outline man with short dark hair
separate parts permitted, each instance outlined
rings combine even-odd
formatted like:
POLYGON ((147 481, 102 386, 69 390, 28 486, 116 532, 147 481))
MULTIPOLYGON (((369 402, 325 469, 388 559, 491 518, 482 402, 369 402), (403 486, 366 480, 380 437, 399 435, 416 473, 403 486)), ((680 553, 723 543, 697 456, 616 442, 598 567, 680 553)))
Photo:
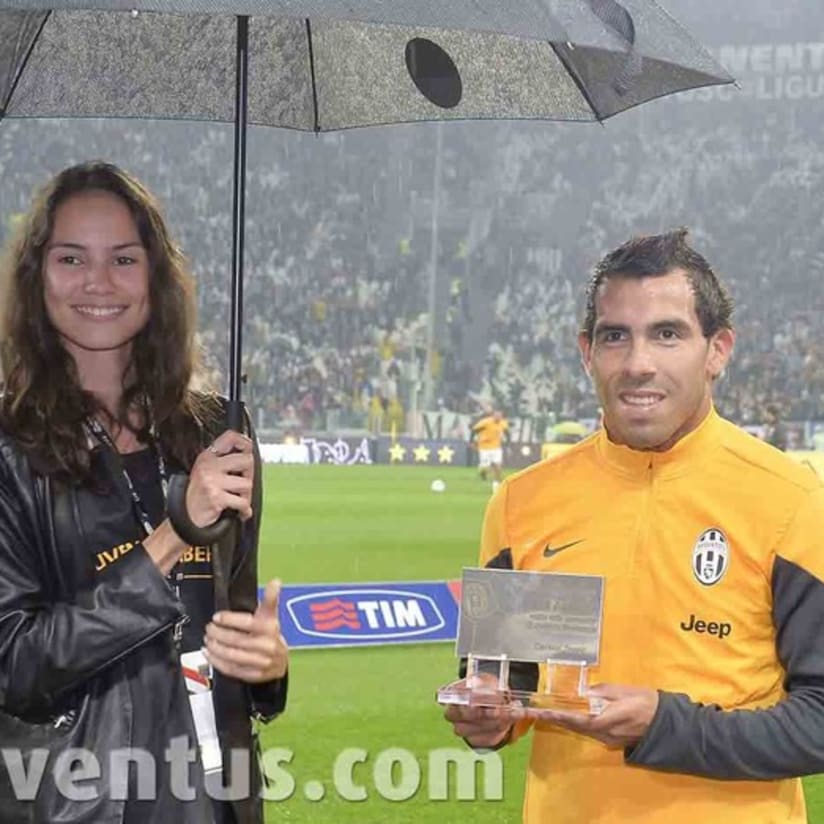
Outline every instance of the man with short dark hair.
MULTIPOLYGON (((559 824, 638 822, 642 824, 807 822, 800 775, 824 771, 824 559, 820 545, 824 514, 824 486, 814 474, 722 418, 713 409, 712 391, 733 350, 732 301, 705 259, 688 245, 686 230, 630 240, 600 261, 588 289, 586 316, 578 339, 583 360, 602 405, 604 428, 562 454, 507 479, 489 503, 483 529, 481 564, 489 567, 600 575, 606 580, 600 662, 592 671, 592 694, 605 700, 605 709, 597 717, 540 709, 515 722, 509 710, 450 707, 445 714, 457 733, 478 749, 502 746, 534 728, 523 820, 559 824)), ((535 664, 512 667, 511 686, 534 689, 541 674, 535 664)))

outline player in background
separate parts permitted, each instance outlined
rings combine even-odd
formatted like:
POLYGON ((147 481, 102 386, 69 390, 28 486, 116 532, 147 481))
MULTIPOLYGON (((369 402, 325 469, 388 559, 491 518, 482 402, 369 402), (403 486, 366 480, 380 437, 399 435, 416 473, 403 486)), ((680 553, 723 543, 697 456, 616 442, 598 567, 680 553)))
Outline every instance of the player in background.
POLYGON ((503 440, 508 437, 508 422, 503 416, 501 411, 496 409, 473 425, 471 436, 471 441, 477 446, 479 457, 478 465, 480 477, 486 481, 488 470, 492 476, 492 487, 493 491, 497 490, 502 476, 503 452, 503 440))

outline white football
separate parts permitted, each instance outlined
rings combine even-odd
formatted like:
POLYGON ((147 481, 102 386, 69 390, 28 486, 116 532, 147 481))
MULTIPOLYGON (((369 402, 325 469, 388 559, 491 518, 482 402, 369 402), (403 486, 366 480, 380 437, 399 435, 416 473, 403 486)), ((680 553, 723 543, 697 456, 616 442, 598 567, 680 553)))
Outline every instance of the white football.
POLYGON ((444 481, 440 479, 435 479, 437 480, 432 481, 430 488, 432 492, 440 493, 446 491, 446 485, 444 481))

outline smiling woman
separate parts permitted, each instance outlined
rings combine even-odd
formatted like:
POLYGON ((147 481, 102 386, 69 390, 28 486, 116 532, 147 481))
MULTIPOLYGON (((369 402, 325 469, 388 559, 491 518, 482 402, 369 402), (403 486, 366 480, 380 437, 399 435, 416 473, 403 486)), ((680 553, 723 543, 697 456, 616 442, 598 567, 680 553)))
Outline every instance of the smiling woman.
POLYGON ((209 418, 208 395, 187 390, 203 384, 195 341, 196 317, 194 283, 183 255, 170 236, 157 201, 139 181, 110 164, 90 162, 62 171, 41 191, 8 250, 2 270, 2 325, 4 394, 0 409, 5 428, 12 430, 39 464, 62 475, 82 479, 89 473, 87 441, 80 424, 93 414, 112 430, 117 444, 128 451, 147 439, 149 423, 141 407, 150 405, 159 435, 177 461, 189 466, 200 450, 200 436, 195 421, 209 418))
POLYGON ((57 760, 52 774, 43 776, 34 795, 0 764, 0 820, 7 824, 36 820, 75 822, 117 820, 129 824, 259 824, 263 819, 250 718, 272 719, 285 705, 287 652, 277 621, 278 584, 272 582, 258 605, 257 548, 261 495, 259 452, 247 420, 246 433, 223 430, 225 400, 199 387, 193 280, 183 256, 170 237, 155 199, 137 180, 110 164, 90 162, 59 173, 36 199, 0 269, 3 314, 0 332, 3 384, 0 400, 0 742, 23 764, 40 752, 57 760), (166 518, 166 494, 171 472, 189 472, 186 506, 195 526, 211 525, 225 509, 237 511, 241 524, 210 547, 189 547, 166 518), (59 767, 73 752, 97 778, 79 798, 59 767), (124 752, 137 769, 121 764, 124 752))
POLYGON ((148 256, 128 206, 120 197, 105 191, 88 191, 72 196, 57 207, 51 239, 47 247, 44 270, 44 299, 48 317, 74 361, 82 384, 88 389, 109 382, 112 371, 119 379, 129 362, 134 339, 149 320, 149 267, 148 256))

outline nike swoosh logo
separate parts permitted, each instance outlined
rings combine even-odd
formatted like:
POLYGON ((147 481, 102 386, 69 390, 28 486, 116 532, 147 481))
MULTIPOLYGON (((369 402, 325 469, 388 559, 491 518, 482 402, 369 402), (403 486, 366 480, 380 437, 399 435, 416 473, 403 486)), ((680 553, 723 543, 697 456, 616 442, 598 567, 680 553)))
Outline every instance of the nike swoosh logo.
POLYGON ((552 557, 562 551, 582 543, 584 539, 580 539, 563 545, 558 547, 552 547, 548 544, 544 550, 544 557, 552 557))

